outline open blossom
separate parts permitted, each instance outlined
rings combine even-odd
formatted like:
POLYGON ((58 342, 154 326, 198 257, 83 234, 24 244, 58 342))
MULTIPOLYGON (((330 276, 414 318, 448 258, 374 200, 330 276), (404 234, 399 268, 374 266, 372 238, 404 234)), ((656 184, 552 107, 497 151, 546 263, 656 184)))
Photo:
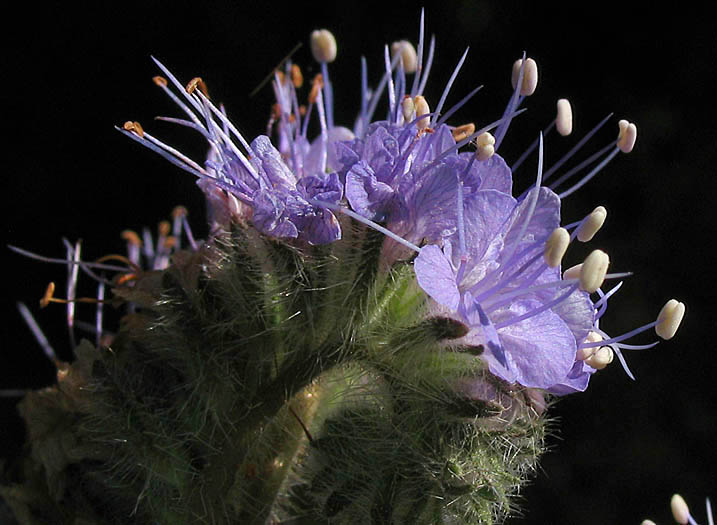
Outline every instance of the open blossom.
MULTIPOLYGON (((617 356, 631 376, 620 350, 653 347, 622 342, 652 327, 663 340, 671 338, 685 313, 683 303, 669 301, 656 321, 612 339, 599 327, 609 299, 622 283, 604 293, 602 283, 628 274, 607 274, 609 257, 597 249, 578 267, 562 273, 561 260, 571 241, 588 242, 604 222, 606 211, 600 206, 581 220, 561 228, 560 203, 594 176, 619 153, 632 151, 636 137, 636 125, 620 120, 618 138, 547 184, 608 120, 603 120, 564 157, 550 167, 543 168, 544 140, 553 128, 564 137, 572 132, 571 106, 564 98, 557 103, 557 118, 511 168, 497 152, 522 102, 537 89, 538 70, 534 59, 524 57, 513 64, 513 93, 500 118, 478 130, 474 124, 451 126, 447 120, 476 94, 478 87, 447 111, 443 111, 453 83, 466 58, 464 53, 433 111, 423 95, 434 53, 434 40, 425 54, 423 19, 417 51, 405 40, 384 51, 384 75, 376 89, 368 89, 365 61, 362 70, 361 107, 352 130, 335 124, 333 110, 334 95, 327 64, 336 58, 336 41, 326 29, 312 33, 312 49, 322 73, 314 79, 306 105, 300 104, 301 70, 291 62, 274 75, 273 87, 276 100, 267 135, 277 134, 276 146, 263 134, 249 143, 220 109, 211 102, 197 78, 184 88, 163 64, 157 63, 169 80, 158 76, 156 81, 188 116, 188 120, 164 119, 197 129, 209 142, 210 155, 202 166, 142 130, 136 123, 127 123, 122 131, 199 178, 218 224, 233 220, 249 221, 261 233, 303 246, 332 243, 343 237, 337 215, 347 215, 384 233, 389 240, 417 253, 414 262, 416 281, 430 298, 429 310, 453 317, 470 329, 460 343, 478 348, 490 371, 505 382, 562 394, 585 389, 592 374, 617 356), (539 159, 537 182, 521 195, 513 195, 512 173, 536 148, 539 159), (311 140, 308 136, 308 122, 317 115, 321 134, 311 140), (389 102, 381 120, 373 120, 384 92, 389 102), (170 83, 183 95, 181 99, 170 88, 170 83), (557 189, 570 180, 568 189, 557 189)), ((402 258, 385 256, 390 263, 402 258)))

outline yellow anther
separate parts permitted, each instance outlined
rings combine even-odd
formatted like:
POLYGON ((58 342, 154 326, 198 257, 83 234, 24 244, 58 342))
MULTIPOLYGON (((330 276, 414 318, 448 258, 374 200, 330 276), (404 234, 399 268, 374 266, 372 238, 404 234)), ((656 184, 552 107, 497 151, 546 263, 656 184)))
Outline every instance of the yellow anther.
POLYGON ((623 119, 618 122, 619 129, 619 133, 617 141, 617 147, 624 153, 628 153, 632 151, 636 142, 637 132, 636 125, 623 119))
POLYGON ((549 267, 554 268, 559 266, 570 242, 570 235, 565 228, 557 227, 551 234, 545 244, 544 257, 545 262, 549 267))
POLYGON ((580 283, 580 289, 593 294, 603 283, 609 264, 609 258, 607 254, 600 250, 594 250, 585 260, 580 271, 579 281, 580 283))
POLYGON ((202 93, 209 99, 209 95, 207 87, 204 81, 200 77, 196 77, 190 80, 186 87, 186 91, 191 94, 198 88, 199 88, 202 93))
MULTIPOLYGON (((538 72, 537 65, 534 59, 527 57, 523 71, 522 83, 520 89, 520 95, 525 96, 529 96, 533 94, 537 88, 538 78, 538 72)), ((521 67, 523 63, 523 59, 517 59, 513 66, 511 82, 514 89, 516 88, 520 72, 521 67)))
POLYGON ((556 129, 561 136, 567 136, 571 134, 573 125, 573 120, 571 104, 567 99, 558 99, 557 104, 556 129))
POLYGON ((293 84, 296 89, 303 87, 303 75, 298 65, 292 64, 290 71, 291 79, 293 84))
POLYGON ((607 215, 606 209, 602 206, 598 206, 591 212, 577 229, 577 237, 579 241, 584 242, 590 241, 603 225, 607 215))
POLYGON ((475 132, 475 123, 470 123, 462 125, 456 127, 452 130, 452 134, 455 141, 458 142, 465 139, 471 135, 475 132))
MULTIPOLYGON (((415 109, 415 113, 416 117, 430 113, 430 109, 428 104, 424 97, 420 95, 414 96, 413 102, 415 109)), ((426 117, 419 119, 416 123, 416 125, 419 130, 423 130, 427 128, 430 121, 430 117, 426 117)))
POLYGON ((324 63, 329 63, 335 60, 337 53, 337 45, 334 35, 329 31, 325 29, 312 31, 310 38, 311 50, 314 58, 317 62, 324 63))
POLYGON ((415 73, 417 68, 417 56, 415 48, 409 41, 402 40, 393 43, 391 47, 392 57, 394 57, 399 54, 401 55, 401 59, 405 73, 415 73))
POLYGON ((144 138, 144 132, 142 126, 138 122, 134 121, 128 121, 123 124, 123 129, 127 131, 133 132, 140 137, 144 138))
POLYGON ((479 135, 476 139, 476 159, 480 161, 484 161, 490 159, 495 152, 495 139, 493 135, 488 132, 484 132, 479 135))
POLYGON ((672 298, 664 305, 659 314, 657 319, 657 323, 655 327, 655 331, 659 337, 665 340, 671 339, 675 334, 681 323, 685 313, 685 304, 672 298))

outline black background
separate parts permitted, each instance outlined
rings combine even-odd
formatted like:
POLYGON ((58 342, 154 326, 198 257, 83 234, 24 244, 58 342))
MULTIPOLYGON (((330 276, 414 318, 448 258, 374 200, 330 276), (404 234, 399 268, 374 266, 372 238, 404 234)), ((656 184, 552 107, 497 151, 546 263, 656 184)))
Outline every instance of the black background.
MULTIPOLYGON (((609 251, 613 269, 635 271, 611 305, 602 326, 614 335, 652 320, 666 300, 674 296, 688 304, 687 317, 678 337, 650 351, 627 355, 638 382, 629 381, 617 363, 596 376, 587 392, 566 398, 554 408, 559 430, 535 483, 524 491, 525 517, 513 523, 637 524, 646 516, 667 524, 669 495, 679 490, 704 522, 703 497, 717 494, 714 313, 715 166, 717 161, 714 101, 716 40, 714 22, 706 13, 681 7, 657 12, 622 4, 497 1, 426 2, 427 31, 437 35, 437 55, 426 96, 434 104, 466 44, 472 48, 449 100, 455 102, 478 83, 486 86, 453 121, 486 123, 500 116, 510 93, 509 75, 512 62, 525 50, 540 64, 540 86, 526 105, 530 110, 515 121, 500 153, 514 160, 553 116, 555 99, 568 96, 573 104, 577 129, 570 141, 551 136, 545 145, 548 164, 610 110, 616 118, 592 144, 595 150, 616 134, 618 117, 638 123, 638 144, 632 155, 621 155, 600 176, 563 204, 564 222, 572 222, 602 203, 609 209, 608 221, 591 246, 609 251)), ((179 113, 150 80, 157 72, 148 55, 158 56, 184 81, 201 74, 215 100, 224 101, 232 120, 250 137, 264 131, 272 98, 268 87, 252 98, 248 95, 297 42, 307 43, 309 31, 325 26, 335 33, 340 51, 331 71, 336 97, 336 120, 351 125, 358 107, 360 55, 366 55, 373 85, 381 72, 383 43, 402 38, 417 41, 420 3, 279 3, 223 2, 155 2, 20 8, 22 14, 5 18, 2 118, 6 134, 2 169, 4 242, 53 256, 65 256, 60 238, 83 239, 86 258, 123 250, 119 232, 164 220, 174 205, 184 204, 199 235, 203 235, 203 199, 192 178, 116 132, 112 127, 133 119, 199 161, 205 153, 205 144, 190 132, 151 119, 160 114, 175 116, 179 113)), ((38 311, 37 302, 49 280, 63 282, 65 270, 4 252, 0 381, 4 388, 39 387, 53 382, 53 370, 16 313, 15 300, 28 302, 62 358, 70 358, 62 306, 38 311)), ((13 411, 14 399, 1 398, 0 449, 5 457, 17 453, 21 426, 13 411)), ((306 45, 294 55, 309 76, 315 68, 306 45)), ((527 184, 535 172, 527 166, 516 174, 517 186, 527 184)), ((589 250, 583 246, 570 250, 569 263, 577 263, 589 250)))

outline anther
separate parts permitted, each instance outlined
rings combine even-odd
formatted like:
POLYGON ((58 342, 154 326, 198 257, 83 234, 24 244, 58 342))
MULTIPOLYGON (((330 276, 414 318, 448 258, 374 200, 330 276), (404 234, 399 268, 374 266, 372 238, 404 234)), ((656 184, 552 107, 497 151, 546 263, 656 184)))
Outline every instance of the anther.
POLYGON ((301 88, 303 84, 303 75, 298 65, 292 64, 290 71, 291 79, 293 84, 296 89, 301 88))
POLYGON ((412 122, 415 118, 415 106, 412 98, 408 95, 406 95, 401 103, 402 114, 405 122, 412 122))
POLYGON ((558 226, 551 234, 545 244, 544 257, 545 262, 549 267, 554 268, 559 266, 570 242, 570 235, 566 229, 558 226))
MULTIPOLYGON (((424 97, 420 95, 414 97, 413 101, 415 109, 415 113, 417 117, 423 115, 430 113, 430 109, 428 104, 424 97)), ((416 125, 419 130, 427 129, 430 121, 430 117, 424 117, 417 121, 416 125)))
POLYGON ((405 73, 415 73, 417 69, 417 55, 414 46, 409 41, 403 40, 392 43, 391 49, 392 57, 394 57, 399 54, 401 55, 401 59, 405 73))
POLYGON ((567 136, 571 134, 573 125, 573 120, 571 104, 567 99, 559 99, 557 102, 557 106, 556 129, 561 136, 567 136))
POLYGON ((584 242, 590 241, 603 225, 607 215, 607 210, 602 206, 598 206, 591 212, 579 226, 577 229, 577 237, 579 241, 584 242))
MULTIPOLYGON (((590 358, 594 355, 596 351, 596 347, 590 346, 592 347, 582 347, 578 348, 576 356, 576 360, 584 361, 590 358)), ((583 343, 597 343, 603 341, 603 337, 599 333, 591 330, 583 343)))
MULTIPOLYGON (((523 70, 523 77, 519 95, 525 96, 529 96, 533 94, 537 88, 538 78, 538 72, 537 65, 534 59, 530 58, 527 58, 523 70)), ((522 59, 518 59, 513 65, 512 76, 511 82, 514 90, 516 87, 519 76, 521 67, 523 62, 522 59)))
POLYGON ((592 350, 594 350, 593 354, 586 359, 585 361, 588 365, 597 370, 602 370, 609 364, 613 361, 614 357, 613 350, 608 346, 603 346, 592 350))
POLYGON ((609 258, 607 254, 600 250, 595 250, 588 255, 581 268, 579 277, 580 289, 593 294, 603 283, 609 264, 609 258))
POLYGON ((187 209, 183 206, 179 205, 174 208, 171 213, 172 218, 175 219, 179 217, 184 217, 188 215, 187 209))
POLYGON ((167 87, 168 83, 167 79, 161 76, 158 75, 153 77, 153 82, 158 86, 163 87, 167 87))
POLYGON ((636 125, 623 119, 618 122, 619 129, 619 133, 616 146, 624 153, 630 153, 634 147, 636 141, 637 133, 636 125))
POLYGON ((158 231, 160 236, 164 236, 165 237, 169 234, 171 230, 171 226, 169 222, 167 221, 161 221, 158 225, 158 231))
POLYGON ((683 497, 678 494, 674 494, 671 499, 670 504, 672 513, 674 518, 680 525, 684 525, 689 523, 689 519, 690 515, 688 507, 683 497))
POLYGON ((583 263, 571 267, 563 272, 563 279, 578 279, 582 270, 583 263))
POLYGON ((315 104, 320 91, 323 87, 323 78, 321 74, 317 74, 314 78, 312 82, 312 87, 308 99, 311 104, 315 104))
POLYGON ((656 525, 654 521, 647 519, 645 520, 643 520, 640 525, 656 525))
POLYGON ((335 60, 337 53, 337 45, 334 35, 329 31, 325 29, 312 31, 310 38, 311 50, 314 58, 317 62, 324 63, 329 63, 335 60))
POLYGON ((452 134, 455 141, 458 142, 465 139, 471 135, 475 132, 475 123, 470 123, 462 125, 456 127, 452 130, 452 134))
POLYGON ((140 137, 144 138, 144 132, 142 126, 138 122, 134 121, 128 121, 123 124, 123 129, 127 131, 133 132, 140 137))
POLYGON ((488 132, 484 132, 478 136, 475 141, 477 146, 476 155, 476 159, 480 161, 485 161, 492 157, 495 151, 495 139, 492 134, 488 132))
POLYGON ((135 246, 141 246, 142 243, 138 234, 131 230, 125 230, 121 232, 121 238, 125 240, 129 243, 135 246))
POLYGON ((195 77, 187 83, 186 89, 187 93, 192 94, 198 87, 203 94, 208 98, 209 98, 208 90, 206 85, 204 81, 199 77, 195 77))
POLYGON ((659 313, 655 327, 655 331, 659 337, 665 340, 669 340, 674 336, 680 325, 685 313, 685 305, 683 303, 671 298, 663 307, 659 313))
POLYGON ((55 282, 50 282, 47 287, 45 292, 43 296, 40 300, 40 308, 44 308, 48 306, 50 302, 53 302, 54 297, 55 286, 55 282))

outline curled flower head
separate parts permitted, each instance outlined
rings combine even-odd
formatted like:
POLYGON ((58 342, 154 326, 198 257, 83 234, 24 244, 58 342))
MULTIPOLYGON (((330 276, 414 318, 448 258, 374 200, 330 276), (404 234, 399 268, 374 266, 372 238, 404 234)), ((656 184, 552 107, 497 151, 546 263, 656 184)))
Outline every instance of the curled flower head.
POLYGON ((632 151, 638 134, 635 124, 621 119, 617 138, 569 169, 563 169, 610 118, 605 118, 552 166, 544 166, 543 157, 551 130, 568 137, 572 131, 572 107, 566 99, 558 99, 556 118, 511 166, 498 152, 521 105, 538 87, 537 61, 524 55, 513 64, 511 75, 513 90, 506 107, 494 122, 451 125, 450 118, 480 90, 476 87, 451 107, 446 106, 455 80, 469 53, 463 53, 435 105, 424 96, 435 50, 435 40, 425 47, 423 15, 417 49, 405 40, 383 48, 383 75, 375 89, 369 90, 366 60, 362 61, 360 110, 352 128, 335 125, 333 109, 334 94, 328 67, 337 57, 335 37, 325 28, 311 33, 311 50, 321 69, 302 95, 303 76, 297 65, 288 62, 274 74, 273 89, 276 99, 266 133, 248 142, 225 114, 223 107, 216 107, 198 82, 190 82, 186 90, 164 65, 155 60, 168 80, 155 81, 178 105, 189 119, 164 119, 198 130, 209 143, 210 154, 202 166, 133 124, 121 131, 199 178, 219 226, 232 221, 248 222, 261 233, 304 248, 339 241, 343 235, 338 216, 342 213, 387 235, 382 261, 388 266, 414 257, 415 279, 428 298, 428 310, 452 317, 468 327, 463 343, 482 349, 481 358, 493 374, 508 383, 563 394, 586 389, 591 374, 605 367, 616 355, 631 378, 621 350, 654 346, 625 344, 625 340, 652 327, 662 339, 672 338, 684 314, 684 304, 670 300, 656 321, 616 337, 609 337, 599 325, 608 302, 622 283, 604 293, 604 281, 624 277, 629 273, 608 273, 610 259, 604 251, 594 250, 580 266, 562 272, 561 262, 572 241, 589 242, 605 222, 607 211, 600 205, 579 221, 561 226, 560 203, 594 177, 618 154, 632 151), (513 174, 536 149, 539 163, 535 182, 523 194, 513 195, 513 174), (320 134, 312 139, 307 135, 310 119, 318 118, 320 134), (374 119, 384 93, 389 101, 381 119, 374 119))

